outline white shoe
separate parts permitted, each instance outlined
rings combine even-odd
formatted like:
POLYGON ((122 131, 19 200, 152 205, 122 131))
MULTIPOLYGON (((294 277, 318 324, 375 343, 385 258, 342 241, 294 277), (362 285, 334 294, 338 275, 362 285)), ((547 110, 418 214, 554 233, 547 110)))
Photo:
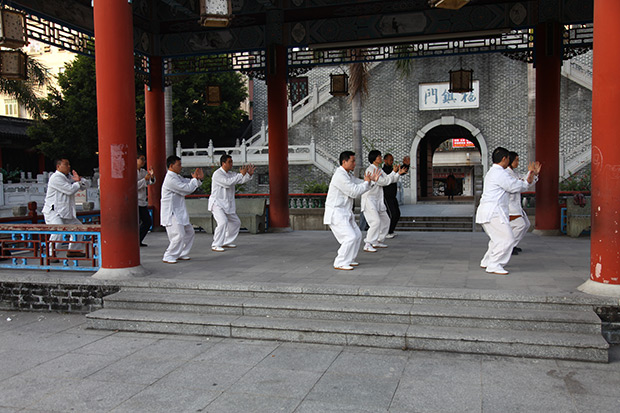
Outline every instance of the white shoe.
POLYGON ((349 265, 353 267, 359 266, 359 263, 357 262, 351 262, 349 265))
POLYGON ((396 237, 398 235, 395 233, 390 233, 386 235, 387 240, 388 239, 392 239, 396 237))
POLYGON ((377 251, 371 244, 368 243, 364 246, 363 250, 366 252, 377 252, 377 251))
POLYGON ((213 248, 212 246, 212 251, 219 252, 224 252, 225 250, 224 248, 215 246, 213 248))
POLYGON ((380 242, 376 242, 378 243, 372 244, 372 247, 377 248, 386 248, 389 246, 385 244, 380 242))
POLYGON ((177 259, 179 260, 191 260, 191 257, 187 256, 182 256, 177 259))
POLYGON ((162 260, 163 263, 170 264, 175 264, 178 262, 175 260, 162 260))
POLYGON ((502 268, 499 268, 495 270, 489 270, 487 267, 486 271, 487 273, 499 275, 508 275, 509 273, 508 271, 502 268))
POLYGON ((334 267, 334 269, 341 270, 349 271, 354 269, 355 268, 349 265, 342 265, 344 266, 334 267))
POLYGON ((234 244, 226 244, 228 245, 223 245, 223 248, 236 248, 236 245, 234 244))

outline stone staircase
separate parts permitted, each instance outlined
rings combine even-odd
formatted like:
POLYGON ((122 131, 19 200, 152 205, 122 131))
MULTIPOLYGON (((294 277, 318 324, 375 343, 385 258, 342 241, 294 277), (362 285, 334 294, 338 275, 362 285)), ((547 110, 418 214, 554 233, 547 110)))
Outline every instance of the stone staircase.
POLYGON ((405 216, 401 217, 396 227, 396 231, 415 231, 438 232, 444 232, 448 231, 457 232, 473 232, 473 216, 469 216, 405 216))
POLYGON ((126 287, 104 299, 104 308, 88 315, 88 327, 94 329, 179 334, 392 348, 580 360, 608 362, 608 345, 601 335, 601 324, 588 297, 549 296, 490 291, 376 287, 256 284, 250 285, 222 284, 166 285, 161 281, 157 287, 126 287))

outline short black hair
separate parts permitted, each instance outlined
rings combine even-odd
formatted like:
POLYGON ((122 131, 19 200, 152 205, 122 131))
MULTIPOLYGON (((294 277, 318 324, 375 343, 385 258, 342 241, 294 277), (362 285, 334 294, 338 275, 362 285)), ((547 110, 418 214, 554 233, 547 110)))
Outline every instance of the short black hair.
POLYGON ((139 157, 145 157, 146 159, 146 154, 144 152, 140 151, 138 151, 137 154, 137 159, 141 158, 139 157))
POLYGON ((381 156, 381 152, 377 150, 371 150, 368 155, 368 162, 372 164, 378 156, 381 156))
POLYGON ((514 152, 515 151, 510 151, 509 154, 509 166, 511 166, 515 159, 519 156, 518 153, 514 152))
POLYGON ((340 165, 342 165, 344 161, 348 161, 349 160, 351 156, 355 156, 355 153, 352 151, 344 151, 339 155, 339 159, 340 165))
POLYGON ((386 153, 383 157, 383 159, 385 159, 390 156, 392 157, 394 156, 390 153, 386 153))
POLYGON ((498 147, 493 151, 492 156, 492 161, 495 165, 496 164, 501 162, 503 158, 508 157, 509 157, 509 151, 506 149, 502 147, 498 147))
POLYGON ((173 165, 178 161, 181 161, 181 158, 175 155, 170 155, 166 160, 167 167, 169 168, 173 165))
POLYGON ((227 162, 228 159, 232 159, 232 156, 228 154, 222 154, 220 158, 220 165, 222 165, 227 162))
POLYGON ((67 160, 69 159, 64 157, 60 157, 55 160, 56 169, 63 161, 63 160, 67 160))

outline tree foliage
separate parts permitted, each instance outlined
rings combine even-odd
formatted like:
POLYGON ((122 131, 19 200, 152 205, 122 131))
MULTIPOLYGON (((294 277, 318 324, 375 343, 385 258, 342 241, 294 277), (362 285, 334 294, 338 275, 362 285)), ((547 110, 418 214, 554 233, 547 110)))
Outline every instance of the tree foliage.
POLYGON ((232 134, 240 128, 244 113, 240 108, 240 104, 247 96, 247 92, 242 75, 236 72, 221 72, 223 73, 193 75, 187 76, 173 84, 173 124, 175 141, 180 140, 184 147, 189 147, 196 144, 200 147, 207 147, 210 139, 216 145, 226 144, 232 134), (221 104, 217 106, 207 106, 206 90, 208 85, 216 85, 221 87, 221 104))

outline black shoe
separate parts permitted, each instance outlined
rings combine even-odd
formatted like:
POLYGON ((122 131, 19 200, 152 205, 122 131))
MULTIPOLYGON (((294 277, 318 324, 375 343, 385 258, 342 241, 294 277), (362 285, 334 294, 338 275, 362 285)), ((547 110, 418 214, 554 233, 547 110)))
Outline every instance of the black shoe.
POLYGON ((512 255, 518 255, 519 253, 516 248, 513 248, 511 256, 512 255))
POLYGON ((140 243, 140 247, 148 247, 148 245, 143 243, 140 243))
POLYGON ((518 247, 514 247, 514 251, 515 250, 518 252, 522 252, 522 249, 518 247))

